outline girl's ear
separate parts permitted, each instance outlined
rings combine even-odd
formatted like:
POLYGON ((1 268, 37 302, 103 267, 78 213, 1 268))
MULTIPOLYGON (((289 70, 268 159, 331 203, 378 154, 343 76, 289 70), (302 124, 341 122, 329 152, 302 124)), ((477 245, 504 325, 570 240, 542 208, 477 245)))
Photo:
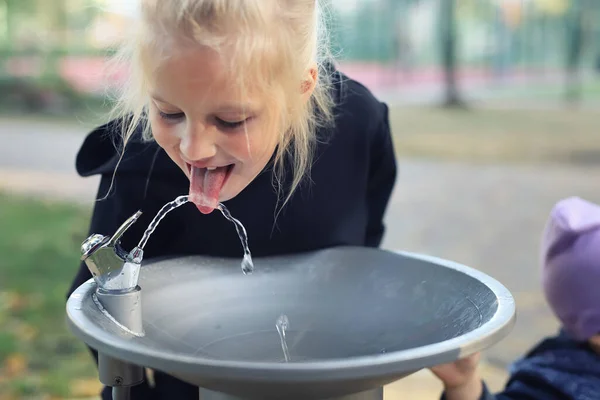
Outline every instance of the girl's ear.
POLYGON ((301 91, 304 101, 308 100, 312 94, 315 88, 317 82, 318 76, 318 69, 316 63, 309 68, 309 69, 305 78, 301 84, 301 91))

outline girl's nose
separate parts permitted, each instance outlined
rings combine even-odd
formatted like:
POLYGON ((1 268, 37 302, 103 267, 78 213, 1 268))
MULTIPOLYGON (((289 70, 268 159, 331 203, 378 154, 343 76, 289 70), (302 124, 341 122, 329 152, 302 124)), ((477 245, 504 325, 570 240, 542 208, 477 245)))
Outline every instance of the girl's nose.
POLYGON ((191 161, 196 161, 208 159, 215 156, 217 152, 216 137, 214 132, 209 129, 205 129, 202 124, 197 124, 189 127, 186 131, 180 142, 180 150, 184 158, 191 161))

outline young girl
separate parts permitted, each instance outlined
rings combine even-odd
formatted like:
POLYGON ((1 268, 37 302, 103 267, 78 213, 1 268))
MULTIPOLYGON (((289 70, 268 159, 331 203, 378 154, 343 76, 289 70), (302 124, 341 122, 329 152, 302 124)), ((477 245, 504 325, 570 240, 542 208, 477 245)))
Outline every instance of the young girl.
MULTIPOLYGON (((95 129, 86 139, 75 161, 80 176, 102 175, 89 233, 112 234, 123 221, 140 209, 145 213, 123 236, 123 248, 133 248, 157 211, 166 203, 187 192, 197 207, 184 206, 168 215, 151 238, 145 250, 145 259, 192 254, 234 257, 243 256, 235 228, 213 209, 224 201, 232 214, 245 225, 254 257, 303 252, 339 245, 379 246, 384 232, 383 217, 396 179, 396 166, 386 106, 375 99, 367 89, 338 72, 329 60, 322 16, 316 0, 142 0, 137 30, 123 50, 120 58, 129 68, 129 79, 116 106, 119 115, 106 125, 95 129), (115 148, 113 138, 120 133, 124 147, 115 148)), ((146 384, 133 388, 132 399, 198 399, 198 389, 157 371, 154 388, 146 384)), ((92 277, 83 263, 71 287, 71 291, 92 277)), ((103 391, 104 399, 111 398, 108 390, 103 391)))
POLYGON ((449 400, 600 400, 600 206, 576 197, 561 200, 553 209, 545 233, 543 245, 543 286, 547 301, 562 324, 561 332, 557 336, 545 339, 512 366, 509 380, 504 390, 496 395, 491 395, 477 374, 478 354, 457 362, 435 367, 432 371, 444 382, 445 392, 442 399, 449 400))

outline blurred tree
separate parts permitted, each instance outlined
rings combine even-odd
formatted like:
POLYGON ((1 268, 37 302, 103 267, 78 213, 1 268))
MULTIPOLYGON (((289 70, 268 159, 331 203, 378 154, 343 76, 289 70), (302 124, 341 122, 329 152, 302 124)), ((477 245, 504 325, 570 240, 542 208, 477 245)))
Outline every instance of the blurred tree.
POLYGON ((15 38, 15 30, 21 15, 35 11, 36 0, 0 0, 4 3, 5 15, 6 36, 5 41, 5 46, 10 48, 14 44, 15 38))
POLYGON ((536 9, 546 15, 560 16, 564 14, 567 10, 569 6, 570 0, 534 0, 532 5, 535 5, 536 9))
POLYGON ((571 7, 568 12, 566 19, 567 34, 566 49, 566 75, 565 100, 570 103, 574 103, 578 101, 580 97, 580 93, 578 67, 581 53, 582 37, 582 10, 580 0, 574 0, 571 7))
POLYGON ((387 11, 384 16, 388 19, 389 30, 388 49, 389 57, 393 64, 393 69, 394 83, 399 72, 406 76, 410 74, 412 61, 412 50, 410 40, 410 29, 407 21, 409 17, 408 14, 411 7, 419 1, 417 0, 382 0, 383 8, 387 11))
POLYGON ((23 50, 23 41, 31 44, 38 43, 38 47, 48 50, 64 49, 74 46, 85 47, 85 40, 86 36, 82 34, 90 25, 101 11, 99 4, 100 0, 0 0, 0 11, 4 11, 2 15, 6 25, 4 37, 0 37, 0 46, 8 49, 13 48, 23 50))
POLYGON ((464 107, 465 105, 459 93, 457 78, 457 43, 456 20, 456 0, 441 0, 439 9, 440 27, 440 37, 441 59, 444 71, 445 83, 445 95, 444 106, 449 107, 464 107))
POLYGON ((38 108, 40 98, 52 98, 72 96, 74 92, 70 84, 66 81, 61 73, 61 67, 66 55, 74 50, 79 54, 87 52, 88 45, 85 32, 101 10, 96 0, 0 0, 0 11, 4 11, 2 19, 6 18, 7 25, 0 46, 2 54, 0 65, 0 74, 10 80, 15 79, 6 67, 15 57, 20 57, 19 62, 35 65, 34 72, 21 78, 23 85, 30 87, 35 101, 29 103, 38 108))
POLYGON ((64 48, 68 47, 68 24, 67 7, 66 0, 38 0, 36 13, 40 21, 43 22, 48 33, 49 45, 55 48, 57 47, 64 48))
POLYGON ((581 67, 583 56, 588 39, 590 39, 591 27, 590 23, 598 6, 598 0, 572 0, 571 5, 566 15, 568 40, 566 41, 567 45, 566 60, 566 77, 565 100, 569 103, 573 104, 578 103, 581 99, 581 67))

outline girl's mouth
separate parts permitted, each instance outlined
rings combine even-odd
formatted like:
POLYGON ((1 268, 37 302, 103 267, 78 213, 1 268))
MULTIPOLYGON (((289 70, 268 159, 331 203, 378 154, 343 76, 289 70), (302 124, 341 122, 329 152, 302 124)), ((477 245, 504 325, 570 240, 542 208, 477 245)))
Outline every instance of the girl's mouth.
POLYGON ((209 214, 217 207, 219 202, 220 192, 227 182, 235 165, 233 164, 222 166, 209 166, 202 168, 188 164, 190 176, 190 181, 189 198, 198 208, 203 214, 209 214))

